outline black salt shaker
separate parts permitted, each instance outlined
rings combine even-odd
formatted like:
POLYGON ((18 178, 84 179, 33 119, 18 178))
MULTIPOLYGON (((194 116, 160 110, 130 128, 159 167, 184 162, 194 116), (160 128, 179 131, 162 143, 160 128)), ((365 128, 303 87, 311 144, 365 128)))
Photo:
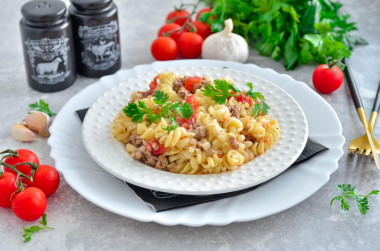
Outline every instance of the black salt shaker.
POLYGON ((71 24, 66 14, 66 7, 63 2, 56 0, 34 0, 26 2, 21 9, 23 18, 20 21, 20 26, 28 84, 34 89, 43 92, 54 92, 62 90, 70 86, 75 82, 76 78, 75 55, 71 24))
POLYGON ((69 13, 72 21, 73 29, 73 33, 76 51, 77 70, 79 74, 89 77, 97 78, 102 76, 111 74, 119 70, 121 66, 120 47, 119 28, 117 8, 112 0, 71 0, 71 5, 69 9, 69 13))

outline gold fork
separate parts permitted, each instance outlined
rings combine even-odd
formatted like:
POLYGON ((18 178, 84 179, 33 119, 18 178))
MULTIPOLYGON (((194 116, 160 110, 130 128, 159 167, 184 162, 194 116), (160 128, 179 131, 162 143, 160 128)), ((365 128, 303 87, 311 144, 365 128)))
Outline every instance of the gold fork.
MULTIPOLYGON (((373 134, 373 130, 380 108, 380 82, 379 85, 377 93, 370 118, 369 122, 368 123, 369 131, 371 135, 374 144, 375 150, 377 154, 380 154, 380 142, 374 138, 373 134)), ((351 141, 350 145, 349 146, 349 151, 354 152, 358 149, 359 149, 358 154, 363 154, 367 156, 371 153, 370 149, 369 142, 366 135, 364 135, 351 141), (366 143, 367 147, 358 147, 356 146, 361 145, 366 143)))
POLYGON ((371 128, 371 132, 368 122, 365 111, 363 107, 362 101, 355 82, 352 75, 351 70, 347 63, 346 64, 345 72, 347 79, 347 83, 349 87, 351 95, 359 117, 364 127, 365 131, 365 135, 356 139, 352 140, 349 146, 349 151, 353 153, 358 152, 358 154, 364 154, 368 156, 372 153, 373 158, 377 169, 380 169, 379 159, 378 152, 380 152, 376 148, 374 144, 372 132, 375 121, 377 117, 378 103, 378 96, 377 94, 370 122, 371 128))

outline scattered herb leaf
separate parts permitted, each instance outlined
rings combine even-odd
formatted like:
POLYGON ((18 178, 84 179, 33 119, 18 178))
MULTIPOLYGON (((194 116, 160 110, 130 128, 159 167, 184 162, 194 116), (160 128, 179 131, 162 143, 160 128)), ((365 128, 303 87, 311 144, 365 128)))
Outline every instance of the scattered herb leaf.
POLYGON ((344 184, 340 185, 337 185, 337 190, 338 190, 342 191, 342 195, 334 197, 331 201, 330 203, 330 207, 336 199, 338 202, 340 199, 341 203, 341 208, 346 211, 349 211, 350 207, 349 203, 348 205, 348 200, 352 200, 356 201, 357 207, 358 205, 359 210, 362 214, 366 214, 366 213, 369 209, 368 203, 368 199, 371 195, 375 195, 379 193, 379 190, 372 190, 371 192, 366 195, 359 195, 355 194, 355 190, 356 186, 352 187, 350 184, 344 184))
POLYGON ((49 107, 49 104, 44 101, 45 100, 40 99, 40 100, 34 103, 29 105, 29 108, 33 109, 37 111, 40 111, 45 113, 51 117, 55 116, 57 114, 53 112, 52 112, 49 107))
POLYGON ((43 230, 47 229, 52 230, 55 228, 49 227, 48 228, 47 223, 46 214, 43 214, 43 215, 40 222, 39 220, 40 225, 34 225, 29 227, 25 227, 24 225, 23 229, 25 233, 25 234, 21 236, 24 237, 24 242, 28 242, 31 240, 33 233, 43 230))

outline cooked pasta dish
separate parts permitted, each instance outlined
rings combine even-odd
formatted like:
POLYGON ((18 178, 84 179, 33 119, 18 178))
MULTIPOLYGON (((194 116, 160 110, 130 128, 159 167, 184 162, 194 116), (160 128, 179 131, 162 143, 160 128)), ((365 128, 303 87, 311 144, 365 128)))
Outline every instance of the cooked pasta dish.
POLYGON ((125 106, 115 118, 110 127, 114 137, 125 145, 125 149, 134 159, 161 170, 184 174, 211 174, 235 170, 263 153, 274 145, 279 135, 277 121, 268 115, 269 105, 262 94, 254 91, 252 83, 247 83, 246 90, 240 90, 233 84, 232 80, 227 78, 212 80, 208 77, 174 75, 172 72, 164 72, 157 75, 149 85, 149 91, 137 91, 132 93, 130 102, 125 106))

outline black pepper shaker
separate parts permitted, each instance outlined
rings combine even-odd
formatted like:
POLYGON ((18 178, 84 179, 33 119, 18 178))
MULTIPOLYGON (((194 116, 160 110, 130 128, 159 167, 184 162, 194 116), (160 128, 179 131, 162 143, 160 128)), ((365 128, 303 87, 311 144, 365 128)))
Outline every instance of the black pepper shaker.
POLYGON ((23 18, 20 21, 20 26, 28 84, 34 89, 43 92, 53 92, 62 90, 70 86, 75 82, 76 78, 75 55, 71 24, 66 14, 66 7, 63 2, 56 0, 32 0, 24 4, 21 9, 23 18))
POLYGON ((71 4, 69 11, 73 27, 73 33, 76 51, 77 70, 79 74, 89 77, 97 78, 102 76, 112 74, 121 68, 120 46, 119 29, 117 8, 112 0, 71 0, 71 4))

